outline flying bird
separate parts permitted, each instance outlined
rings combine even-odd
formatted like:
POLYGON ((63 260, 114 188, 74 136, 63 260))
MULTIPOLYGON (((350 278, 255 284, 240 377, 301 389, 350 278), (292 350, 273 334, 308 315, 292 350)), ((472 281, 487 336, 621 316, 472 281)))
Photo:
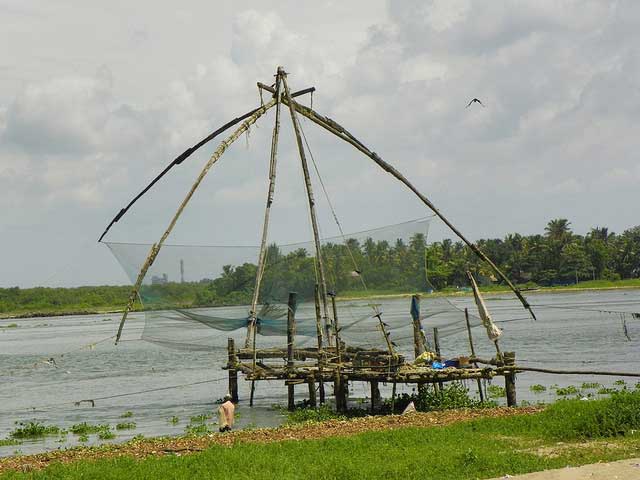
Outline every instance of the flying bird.
POLYGON ((468 104, 465 108, 467 108, 473 104, 473 103, 477 103, 481 105, 483 108, 485 107, 483 103, 477 98, 473 98, 468 104))

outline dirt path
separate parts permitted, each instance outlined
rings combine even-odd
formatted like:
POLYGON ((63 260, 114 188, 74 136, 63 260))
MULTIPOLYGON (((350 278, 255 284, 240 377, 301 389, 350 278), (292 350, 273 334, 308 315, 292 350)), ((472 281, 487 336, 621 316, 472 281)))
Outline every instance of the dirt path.
POLYGON ((110 458, 124 456, 143 458, 148 456, 181 455, 201 451, 212 445, 221 445, 230 446, 238 442, 266 443, 287 440, 303 440, 355 435, 362 432, 386 430, 407 427, 423 427, 442 426, 477 418, 500 417, 531 414, 541 411, 542 407, 522 407, 517 409, 502 407, 493 409, 475 410, 460 410, 412 414, 404 416, 379 416, 330 421, 265 429, 242 430, 225 434, 212 434, 200 436, 148 439, 121 444, 105 445, 98 447, 84 447, 25 456, 0 458, 0 474, 8 470, 30 471, 42 469, 55 462, 65 463, 88 459, 110 458))
POLYGON ((624 480, 640 480, 640 458, 633 458, 614 462, 590 464, 579 467, 569 467, 561 469, 538 472, 515 476, 507 476, 499 477, 492 480, 500 480, 504 479, 517 480, 624 480))

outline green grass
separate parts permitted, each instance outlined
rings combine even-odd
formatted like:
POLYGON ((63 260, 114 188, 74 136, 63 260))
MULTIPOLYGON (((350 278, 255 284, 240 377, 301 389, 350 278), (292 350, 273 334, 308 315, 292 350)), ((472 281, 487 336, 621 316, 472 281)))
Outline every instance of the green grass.
POLYGON ((352 437, 269 443, 265 444, 237 443, 232 447, 214 446, 194 455, 153 457, 139 461, 126 457, 53 465, 40 472, 6 474, 2 479, 61 479, 84 478, 119 479, 140 478, 205 479, 226 478, 249 479, 295 479, 302 478, 325 479, 416 479, 435 478, 443 480, 499 477, 546 469, 632 457, 640 452, 640 434, 634 432, 640 428, 640 392, 623 392, 606 399, 593 401, 561 400, 539 414, 501 418, 485 418, 444 427, 412 428, 363 433, 352 437), (554 455, 535 453, 543 448, 554 449, 554 455), (584 442, 606 438, 606 442, 584 442))

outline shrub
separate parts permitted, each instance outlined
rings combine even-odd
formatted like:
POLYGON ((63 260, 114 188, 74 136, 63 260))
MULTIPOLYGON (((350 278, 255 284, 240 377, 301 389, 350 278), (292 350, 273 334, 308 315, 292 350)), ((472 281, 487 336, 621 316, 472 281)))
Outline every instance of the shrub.
POLYGON ((489 385, 487 389, 490 398, 497 398, 506 397, 506 391, 504 387, 501 387, 497 385, 489 385))
MULTIPOLYGON (((405 393, 396 399, 395 406, 395 412, 401 412, 411 401, 413 401, 417 411, 426 411, 443 410, 463 408, 480 408, 496 406, 495 402, 484 402, 474 399, 469 396, 469 391, 462 384, 456 383, 452 383, 437 390, 434 388, 425 388, 420 392, 409 395, 405 393)), ((383 411, 391 412, 391 400, 386 400, 383 404, 383 411)))
POLYGON ((562 440, 605 437, 625 435, 633 430, 640 429, 640 392, 628 392, 624 391, 615 393, 609 398, 591 401, 569 400, 561 400, 553 404, 541 414, 550 420, 545 427, 546 431, 553 437, 562 440))
POLYGON ((334 419, 346 419, 347 417, 332 410, 330 406, 326 405, 323 405, 316 409, 312 407, 299 408, 291 412, 287 412, 287 419, 286 423, 291 424, 310 422, 316 422, 334 419))

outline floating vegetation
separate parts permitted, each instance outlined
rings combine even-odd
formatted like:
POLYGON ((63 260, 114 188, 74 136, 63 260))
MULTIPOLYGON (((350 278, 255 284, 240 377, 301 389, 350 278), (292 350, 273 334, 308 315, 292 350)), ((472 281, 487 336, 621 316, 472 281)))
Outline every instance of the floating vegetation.
POLYGON ((190 417, 190 423, 193 424, 200 423, 204 423, 207 419, 211 418, 211 416, 206 414, 202 414, 190 417))
POLYGON ((501 387, 497 385, 490 385, 486 388, 490 398, 497 398, 506 397, 506 391, 504 387, 501 387))
POLYGON ((581 387, 583 389, 597 389, 601 387, 601 384, 600 384, 596 382, 584 382, 581 387))
POLYGON ((98 434, 98 438, 101 440, 107 440, 112 439, 116 437, 115 433, 111 431, 109 427, 107 428, 109 429, 101 430, 98 434))
POLYGON ((610 387, 604 387, 604 386, 599 389, 598 389, 597 393, 600 395, 606 395, 611 394, 618 393, 618 390, 616 388, 610 387))
POLYGON ((8 435, 12 438, 35 438, 63 433, 63 431, 60 427, 53 425, 46 425, 36 421, 32 421, 27 423, 21 422, 15 422, 19 426, 8 435))
POLYGON ((78 441, 84 443, 88 442, 89 438, 88 439, 88 435, 84 434, 82 434, 78 436, 78 441))
POLYGON ((23 443, 22 442, 15 439, 9 438, 5 439, 0 439, 0 447, 7 446, 21 445, 23 443))
POLYGON ((580 393, 580 391, 577 387, 573 385, 568 385, 570 386, 557 388, 556 393, 556 395, 562 396, 575 395, 580 393))
POLYGON ((126 411, 119 417, 122 418, 129 418, 133 416, 133 412, 131 411, 126 411))
POLYGON ((178 424, 180 420, 179 417, 175 416, 173 416, 168 419, 168 422, 174 425, 178 424))
POLYGON ((137 426, 135 422, 125 422, 121 423, 116 424, 116 430, 128 430, 135 429, 137 426))
POLYGON ((133 442, 141 441, 141 440, 145 439, 145 436, 142 434, 137 434, 130 440, 133 442))
POLYGON ((190 435, 200 435, 205 434, 210 432, 210 431, 207 425, 203 423, 199 424, 191 424, 186 426, 185 428, 185 432, 190 435))
POLYGON ((614 385, 625 386, 626 386, 626 382, 624 380, 620 379, 614 382, 614 385))
POLYGON ((107 430, 107 432, 110 428, 108 424, 95 424, 93 425, 86 422, 81 423, 72 425, 70 428, 71 432, 77 435, 85 435, 98 433, 107 430))
POLYGON ((14 328, 18 328, 18 324, 14 323, 12 323, 5 326, 0 326, 0 328, 7 328, 5 329, 14 328))
POLYGON ((539 384, 535 384, 530 386, 530 391, 534 392, 535 393, 541 393, 546 391, 548 389, 543 385, 539 384))

